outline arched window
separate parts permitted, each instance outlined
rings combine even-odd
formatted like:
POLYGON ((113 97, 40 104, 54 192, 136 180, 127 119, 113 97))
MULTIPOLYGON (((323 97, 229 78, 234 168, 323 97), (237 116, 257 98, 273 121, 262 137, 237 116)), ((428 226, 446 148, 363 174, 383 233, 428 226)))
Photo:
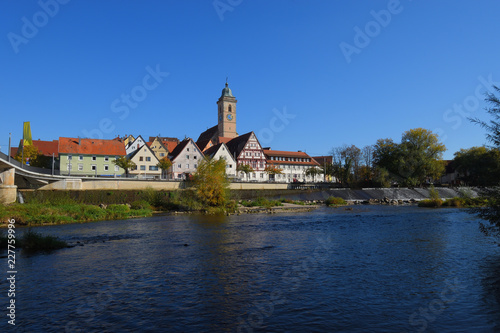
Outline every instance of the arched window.
POLYGON ((228 107, 228 111, 231 112, 232 112, 232 108, 231 103, 228 107))

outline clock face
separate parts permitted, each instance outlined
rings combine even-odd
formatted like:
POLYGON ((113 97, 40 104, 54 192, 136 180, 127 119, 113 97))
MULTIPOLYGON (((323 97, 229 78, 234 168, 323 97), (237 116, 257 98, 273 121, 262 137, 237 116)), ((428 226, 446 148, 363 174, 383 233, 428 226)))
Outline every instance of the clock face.
POLYGON ((228 114, 227 117, 228 120, 232 120, 232 115, 230 114, 228 114))

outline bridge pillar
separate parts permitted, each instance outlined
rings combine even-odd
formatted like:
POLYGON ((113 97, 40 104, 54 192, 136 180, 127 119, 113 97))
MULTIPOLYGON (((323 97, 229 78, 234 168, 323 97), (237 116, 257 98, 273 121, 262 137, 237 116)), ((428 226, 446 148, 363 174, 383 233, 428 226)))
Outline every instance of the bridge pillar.
POLYGON ((17 187, 14 182, 15 178, 15 168, 3 169, 3 171, 0 167, 0 204, 7 204, 12 203, 16 201, 17 193, 17 187))

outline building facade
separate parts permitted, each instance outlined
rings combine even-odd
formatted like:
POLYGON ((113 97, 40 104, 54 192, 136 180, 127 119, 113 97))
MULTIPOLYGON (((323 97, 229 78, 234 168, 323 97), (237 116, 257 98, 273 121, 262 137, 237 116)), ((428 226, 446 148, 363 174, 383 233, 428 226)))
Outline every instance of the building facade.
POLYGON ((216 160, 223 159, 226 163, 226 175, 230 178, 234 178, 237 176, 236 172, 237 164, 230 152, 228 148, 224 143, 221 143, 208 149, 203 152, 206 158, 211 158, 216 160))
POLYGON ((267 174, 265 170, 266 166, 266 158, 263 150, 254 132, 250 132, 233 139, 226 143, 227 146, 231 154, 237 162, 237 165, 248 165, 252 167, 253 171, 247 175, 241 171, 237 172, 238 176, 241 180, 256 181, 267 181, 267 174))
POLYGON ((135 168, 130 170, 129 173, 132 176, 142 179, 160 179, 161 171, 158 166, 159 160, 156 156, 153 150, 146 144, 127 157, 136 164, 135 168))
POLYGON ((320 168, 320 164, 311 157, 306 152, 279 151, 275 150, 265 149, 264 152, 265 153, 268 165, 273 166, 280 169, 282 173, 280 174, 270 175, 270 180, 278 182, 307 182, 322 181, 324 177, 323 173, 315 175, 308 175, 307 170, 311 168, 320 168))
POLYGON ((201 151, 196 144, 191 138, 187 138, 178 144, 174 150, 170 153, 169 157, 172 162, 172 166, 167 173, 169 179, 176 179, 178 180, 185 179, 196 172, 198 165, 204 157, 203 153, 201 151))
POLYGON ((120 176, 126 172, 122 169, 112 162, 118 158, 126 155, 125 147, 122 142, 115 140, 89 139, 70 138, 59 137, 59 150, 60 175, 113 177, 120 176))

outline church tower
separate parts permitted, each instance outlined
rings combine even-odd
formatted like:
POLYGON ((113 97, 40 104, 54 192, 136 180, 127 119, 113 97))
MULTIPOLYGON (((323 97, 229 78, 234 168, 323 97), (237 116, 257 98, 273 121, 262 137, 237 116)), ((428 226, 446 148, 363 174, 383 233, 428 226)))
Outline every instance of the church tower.
POLYGON ((232 90, 228 87, 228 83, 226 81, 225 87, 222 91, 222 95, 217 102, 218 108, 218 135, 221 137, 234 138, 238 136, 236 129, 236 106, 237 100, 232 94, 232 90))

